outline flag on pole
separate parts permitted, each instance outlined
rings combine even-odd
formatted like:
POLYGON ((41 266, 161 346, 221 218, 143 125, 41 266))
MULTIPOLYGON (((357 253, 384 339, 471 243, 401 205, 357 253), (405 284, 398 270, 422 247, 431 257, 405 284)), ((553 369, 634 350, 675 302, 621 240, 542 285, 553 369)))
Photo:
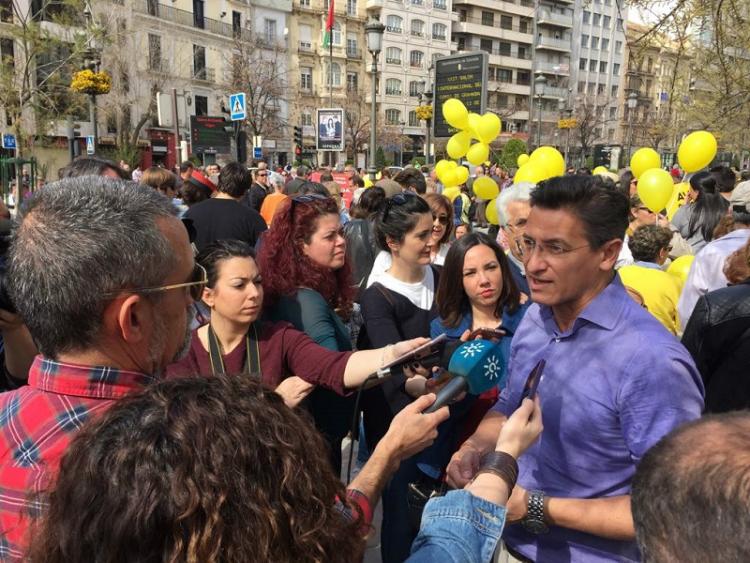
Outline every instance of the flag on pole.
POLYGON ((329 0, 329 6, 324 37, 323 42, 323 47, 330 47, 332 44, 332 34, 334 23, 334 0, 329 0))

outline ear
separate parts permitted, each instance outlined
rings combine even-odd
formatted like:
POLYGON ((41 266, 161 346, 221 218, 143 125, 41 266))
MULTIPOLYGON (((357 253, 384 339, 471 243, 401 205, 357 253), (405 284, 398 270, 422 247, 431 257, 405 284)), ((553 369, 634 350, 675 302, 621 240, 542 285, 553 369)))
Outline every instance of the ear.
POLYGON ((141 295, 131 294, 123 298, 115 299, 104 311, 104 325, 109 335, 132 344, 146 341, 150 338, 153 312, 151 303, 147 303, 147 299, 141 295))
POLYGON ((204 287, 202 295, 202 300, 208 307, 213 308, 215 301, 215 293, 214 289, 208 287, 204 287))
POLYGON ((386 243, 390 251, 396 251, 400 249, 401 244, 397 241, 394 239, 390 237, 386 237, 386 243))
POLYGON ((599 268, 604 271, 608 271, 613 270, 623 246, 623 241, 619 239, 615 239, 605 243, 600 249, 602 257, 599 268))

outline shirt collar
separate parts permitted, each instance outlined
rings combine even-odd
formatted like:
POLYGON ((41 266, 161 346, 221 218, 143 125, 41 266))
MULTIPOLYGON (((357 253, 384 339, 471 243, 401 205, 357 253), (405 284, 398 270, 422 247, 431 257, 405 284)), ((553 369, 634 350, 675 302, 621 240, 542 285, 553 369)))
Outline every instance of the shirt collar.
POLYGON ((517 266, 521 273, 524 277, 526 276, 525 271, 525 267, 522 261, 518 260, 513 254, 512 252, 508 251, 506 254, 510 262, 517 266))
POLYGON ((661 267, 657 264, 653 262, 641 261, 636 261, 635 260, 634 265, 643 267, 653 269, 661 270, 661 267))
POLYGON ((108 366, 86 366, 59 362, 39 355, 35 359, 29 371, 29 385, 42 391, 58 394, 101 399, 119 399, 157 380, 153 376, 108 366))

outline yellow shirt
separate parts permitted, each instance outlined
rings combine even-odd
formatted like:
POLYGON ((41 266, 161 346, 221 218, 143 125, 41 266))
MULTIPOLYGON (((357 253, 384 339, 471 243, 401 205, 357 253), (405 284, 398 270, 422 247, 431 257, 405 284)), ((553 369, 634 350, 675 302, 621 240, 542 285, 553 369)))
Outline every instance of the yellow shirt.
POLYGON ((677 305, 680 295, 681 289, 679 280, 673 275, 658 269, 635 265, 621 267, 618 271, 624 285, 631 288, 640 293, 649 312, 657 318, 671 333, 676 334, 680 325, 678 320, 677 305))

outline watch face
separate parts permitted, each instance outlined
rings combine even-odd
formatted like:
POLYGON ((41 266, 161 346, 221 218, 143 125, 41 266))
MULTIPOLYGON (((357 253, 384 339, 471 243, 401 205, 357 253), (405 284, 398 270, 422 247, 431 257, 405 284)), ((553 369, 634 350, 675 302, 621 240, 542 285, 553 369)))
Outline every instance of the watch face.
POLYGON ((548 527, 544 522, 535 520, 529 520, 527 519, 522 522, 523 527, 529 532, 535 534, 542 534, 548 532, 548 527))

